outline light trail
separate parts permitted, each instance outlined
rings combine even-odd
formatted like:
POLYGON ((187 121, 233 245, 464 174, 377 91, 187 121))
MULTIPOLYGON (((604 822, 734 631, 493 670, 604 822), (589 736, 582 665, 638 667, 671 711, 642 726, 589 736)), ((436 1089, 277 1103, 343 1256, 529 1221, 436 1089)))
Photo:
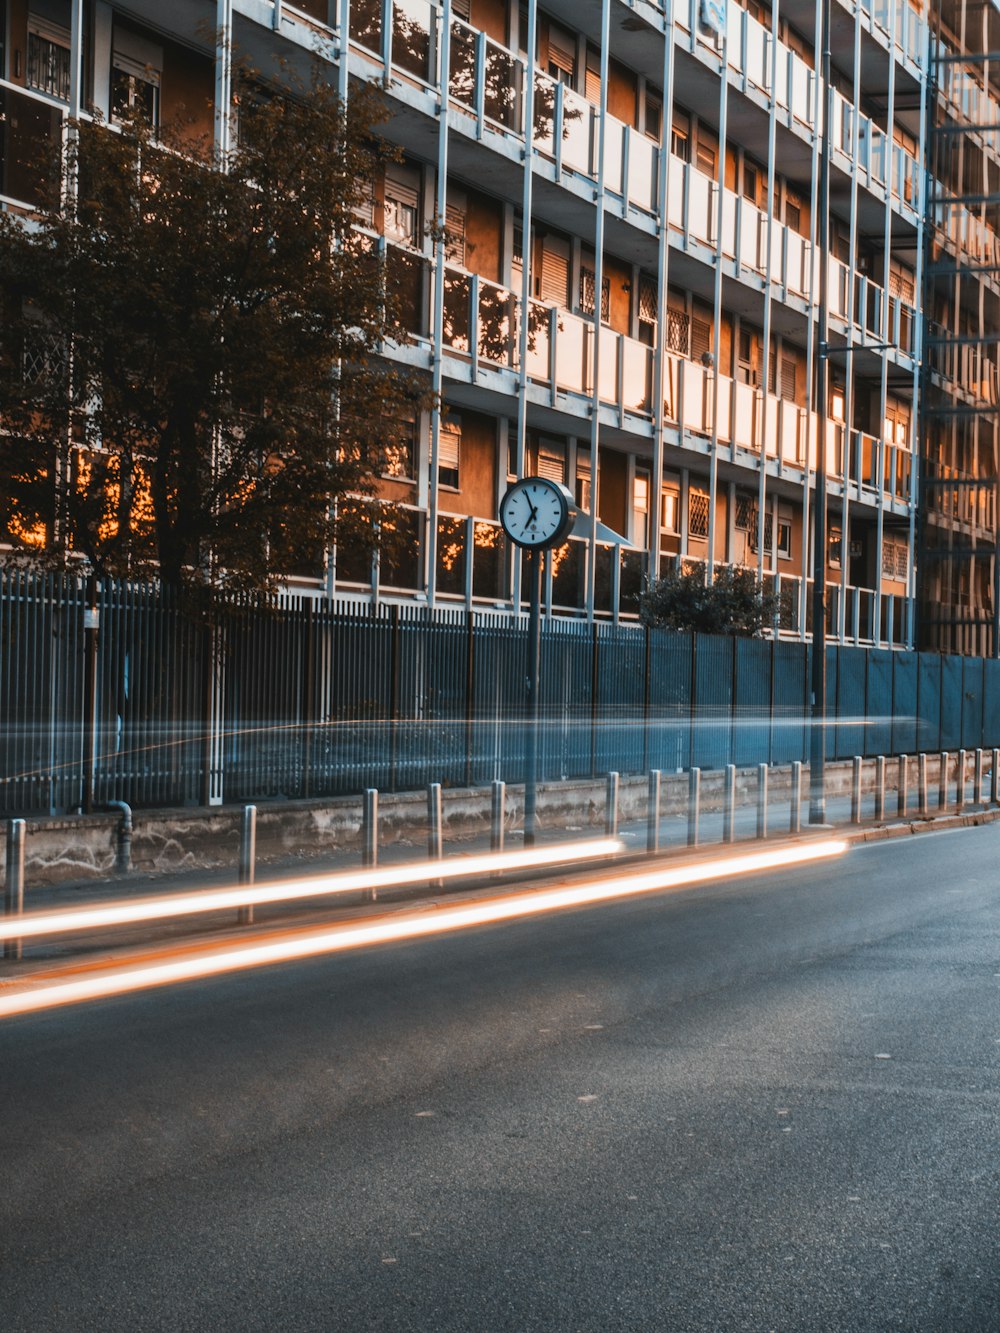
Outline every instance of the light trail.
POLYGON ((758 851, 694 864, 659 869, 548 889, 510 894, 484 902, 465 903, 442 909, 424 909, 401 918, 317 929, 286 939, 224 947, 210 954, 189 955, 173 961, 127 966, 111 974, 45 985, 15 993, 0 993, 0 1019, 56 1007, 253 968, 381 944, 425 937, 668 889, 699 884, 712 879, 735 876, 822 860, 842 854, 848 845, 844 840, 827 839, 797 846, 758 851))
POLYGON ((126 903, 108 901, 74 909, 56 909, 0 919, 0 937, 25 939, 243 907, 266 905, 303 899, 408 886, 428 881, 545 868, 581 860, 614 856, 625 849, 619 839, 607 838, 499 853, 480 854, 309 877, 302 879, 159 896, 126 903))

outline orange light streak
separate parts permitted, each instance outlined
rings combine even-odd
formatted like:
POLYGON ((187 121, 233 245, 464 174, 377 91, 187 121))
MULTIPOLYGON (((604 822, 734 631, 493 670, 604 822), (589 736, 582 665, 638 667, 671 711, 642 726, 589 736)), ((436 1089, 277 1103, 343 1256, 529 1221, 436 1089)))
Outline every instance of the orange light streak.
POLYGON ((217 952, 142 966, 125 966, 116 973, 40 987, 18 993, 0 993, 0 1019, 45 1009, 284 962, 297 961, 330 953, 425 937, 668 889, 695 885, 712 879, 783 868, 837 856, 847 850, 846 841, 829 839, 798 846, 765 850, 695 864, 674 867, 505 896, 483 903, 466 903, 443 909, 424 909, 397 919, 319 929, 284 940, 220 948, 217 952))
POLYGON ((299 899, 400 887, 433 880, 542 868, 580 860, 613 856, 625 850, 621 840, 607 838, 499 853, 480 854, 271 883, 153 897, 126 903, 108 901, 74 909, 57 909, 24 914, 15 918, 0 918, 0 937, 24 939, 118 925, 133 924, 212 911, 293 901, 299 899))

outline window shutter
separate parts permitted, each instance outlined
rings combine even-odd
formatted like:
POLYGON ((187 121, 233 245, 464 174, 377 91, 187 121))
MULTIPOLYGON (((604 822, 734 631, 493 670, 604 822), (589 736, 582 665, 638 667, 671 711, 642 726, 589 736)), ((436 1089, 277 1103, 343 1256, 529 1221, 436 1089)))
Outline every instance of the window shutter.
POLYGON ((572 78, 575 70, 576 56, 575 40, 572 34, 558 27, 554 24, 550 24, 548 57, 551 64, 572 78))
POLYGON ((547 247, 543 248, 541 272, 540 295, 543 300, 565 307, 567 302, 569 267, 568 255, 563 255, 547 247))
POLYGON ((694 318, 691 323, 691 359, 700 361, 706 355, 712 352, 712 332, 710 323, 705 320, 694 318))
POLYGON ((466 266, 466 217, 465 210, 455 205, 448 205, 446 212, 446 256, 449 262, 462 267, 466 266))
POLYGON ((538 475, 547 479, 561 484, 565 484, 565 474, 566 470, 565 459, 558 446, 539 446, 537 463, 538 475))
POLYGON ((459 452, 461 437, 461 425, 453 419, 441 421, 439 441, 439 470, 458 470, 459 464, 459 452))
POLYGON ((471 22, 471 0, 452 0, 452 15, 467 22, 471 22))
POLYGON ((796 398, 797 363, 794 358, 783 357, 781 363, 781 377, 780 396, 787 401, 794 402, 796 398))

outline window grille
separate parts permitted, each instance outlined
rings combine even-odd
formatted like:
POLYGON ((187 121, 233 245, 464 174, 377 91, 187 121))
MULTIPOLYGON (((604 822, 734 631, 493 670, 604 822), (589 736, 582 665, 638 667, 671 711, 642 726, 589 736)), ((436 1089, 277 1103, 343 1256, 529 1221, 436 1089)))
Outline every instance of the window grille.
POLYGON ((735 525, 738 530, 749 531, 756 523, 756 505, 754 499, 750 496, 737 493, 736 500, 735 525))
POLYGON ((689 536, 707 539, 709 524, 709 493, 698 490, 692 488, 689 493, 689 505, 688 526, 689 536))
POLYGON ((691 322, 688 313, 668 308, 667 315, 667 327, 666 350, 677 353, 684 356, 688 355, 690 344, 690 334, 691 322))
MULTIPOLYGON (((594 313, 595 275, 591 269, 581 267, 580 276, 580 286, 579 307, 582 313, 590 315, 594 313)), ((610 279, 606 275, 602 279, 601 320, 607 322, 610 318, 610 279)))
POLYGON ((24 387, 35 388, 58 382, 65 377, 66 361, 66 348, 64 339, 61 335, 38 328, 33 330, 26 336, 22 351, 22 375, 24 387))
POLYGON ((641 276, 639 286, 639 319, 654 326, 657 322, 658 306, 658 296, 657 283, 649 277, 641 276))
MULTIPOLYGON (((28 87, 63 101, 68 101, 70 93, 70 55, 68 35, 53 25, 45 25, 46 31, 29 30, 27 48, 26 82, 28 87)), ((34 19, 34 26, 40 26, 39 21, 34 19)))

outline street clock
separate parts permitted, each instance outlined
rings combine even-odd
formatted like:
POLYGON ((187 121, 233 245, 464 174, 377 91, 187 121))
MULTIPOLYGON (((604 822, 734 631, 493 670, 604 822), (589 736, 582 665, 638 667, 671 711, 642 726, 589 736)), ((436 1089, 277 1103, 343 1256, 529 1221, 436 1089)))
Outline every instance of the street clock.
POLYGON ((538 476, 529 476, 517 481, 509 487, 500 504, 500 519, 505 533, 516 544, 527 550, 545 550, 562 544, 572 530, 576 517, 576 508, 572 495, 564 485, 538 476))

